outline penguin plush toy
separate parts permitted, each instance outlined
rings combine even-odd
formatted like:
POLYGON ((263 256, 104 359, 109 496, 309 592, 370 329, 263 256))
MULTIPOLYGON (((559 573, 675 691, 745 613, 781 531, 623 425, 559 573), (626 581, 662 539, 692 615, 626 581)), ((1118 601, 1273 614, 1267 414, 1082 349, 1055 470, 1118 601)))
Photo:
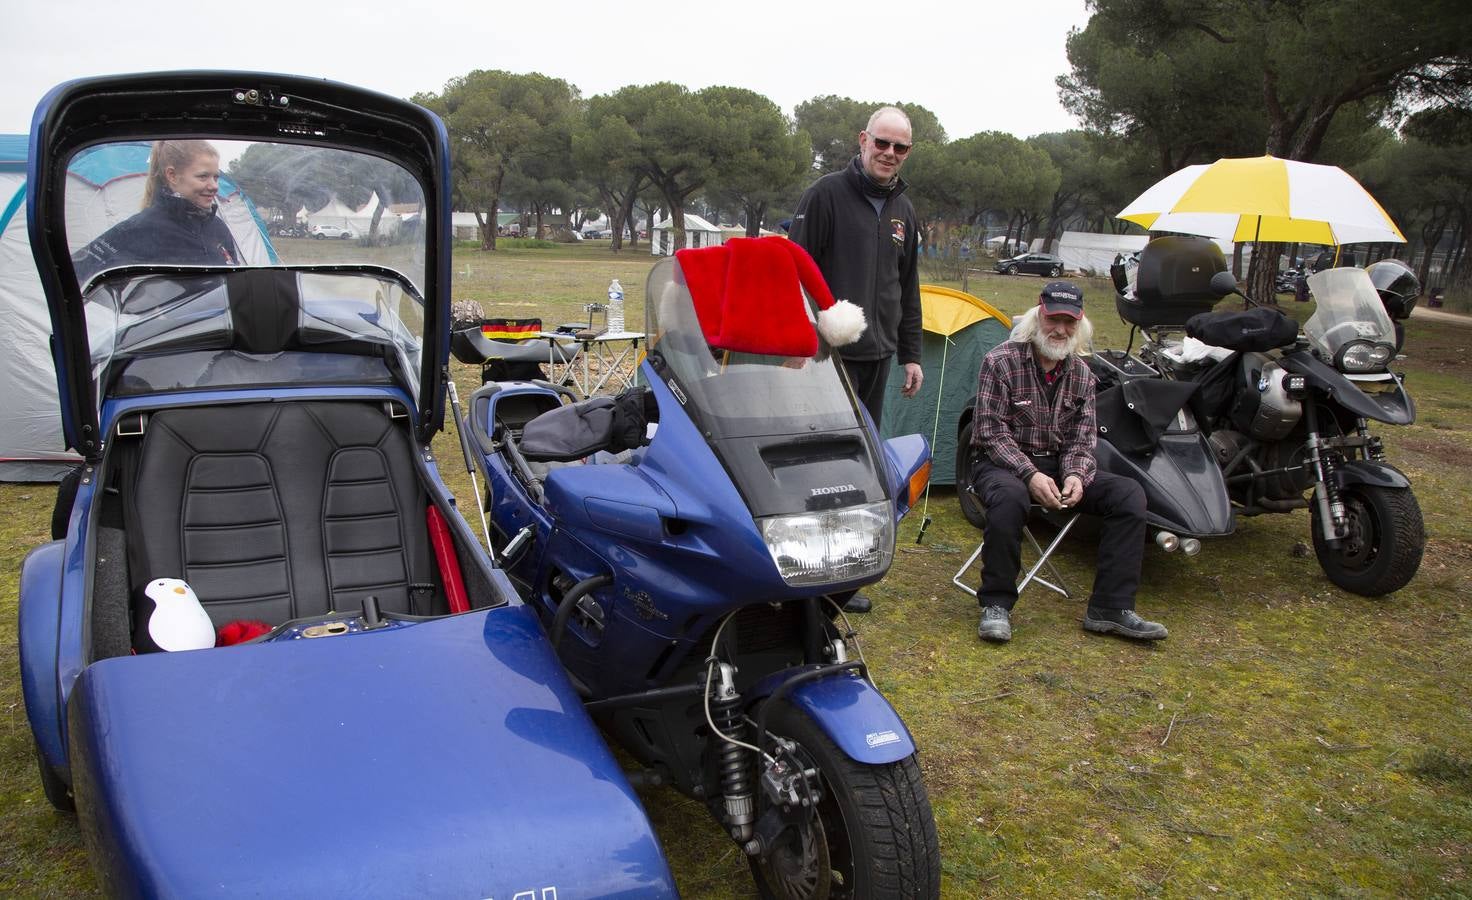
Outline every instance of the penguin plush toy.
POLYGON ((140 602, 135 605, 137 616, 134 625, 134 646, 137 652, 175 651, 211 648, 216 645, 216 633, 211 621, 194 592, 185 581, 175 578, 161 578, 148 582, 142 590, 140 602))

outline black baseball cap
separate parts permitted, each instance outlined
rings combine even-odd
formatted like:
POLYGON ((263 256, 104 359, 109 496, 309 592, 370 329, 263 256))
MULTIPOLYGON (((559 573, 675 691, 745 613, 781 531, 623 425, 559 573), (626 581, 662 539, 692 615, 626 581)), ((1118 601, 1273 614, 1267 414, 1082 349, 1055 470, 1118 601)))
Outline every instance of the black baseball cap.
POLYGON ((1062 280, 1055 280, 1047 283, 1040 293, 1039 302, 1044 315, 1066 315, 1077 319, 1083 316, 1083 294, 1080 288, 1071 282, 1062 280))

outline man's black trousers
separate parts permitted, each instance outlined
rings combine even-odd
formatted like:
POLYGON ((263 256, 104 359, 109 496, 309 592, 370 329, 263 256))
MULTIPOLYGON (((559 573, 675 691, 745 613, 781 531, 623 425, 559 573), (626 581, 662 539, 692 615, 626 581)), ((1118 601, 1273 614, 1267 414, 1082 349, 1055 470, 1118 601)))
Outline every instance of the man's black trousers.
POLYGON ((882 432, 883 426, 882 417, 888 377, 892 364, 892 356, 877 360, 853 360, 843 359, 843 364, 855 393, 868 410, 876 428, 882 432))
MULTIPOLYGON (((1099 471, 1074 509, 1102 518, 1097 569, 1089 605, 1098 608, 1133 609, 1144 551, 1146 499, 1138 482, 1099 471)), ((980 463, 974 482, 976 494, 986 511, 981 581, 977 599, 982 607, 994 605, 1011 610, 1017 599, 1016 582, 1020 571, 1022 531, 1027 522, 1031 498, 1025 483, 1009 471, 987 461, 980 463)), ((1039 470, 1051 475, 1057 470, 1056 458, 1038 459, 1039 470)))

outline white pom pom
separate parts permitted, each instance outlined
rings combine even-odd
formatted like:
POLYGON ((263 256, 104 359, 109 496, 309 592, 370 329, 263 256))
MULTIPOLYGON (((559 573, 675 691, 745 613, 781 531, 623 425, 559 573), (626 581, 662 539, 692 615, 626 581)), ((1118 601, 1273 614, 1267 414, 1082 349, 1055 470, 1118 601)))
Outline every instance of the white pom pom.
POLYGON ((837 300, 833 305, 818 314, 817 329, 830 346, 841 347, 857 341, 868 326, 862 309, 848 300, 837 300))

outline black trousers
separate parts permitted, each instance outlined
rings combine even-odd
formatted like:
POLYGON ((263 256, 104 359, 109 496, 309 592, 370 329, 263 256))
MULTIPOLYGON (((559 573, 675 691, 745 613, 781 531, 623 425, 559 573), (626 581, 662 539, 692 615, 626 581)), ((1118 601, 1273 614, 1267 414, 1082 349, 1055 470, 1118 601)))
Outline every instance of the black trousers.
POLYGON ((856 395, 868 410, 876 428, 882 432, 882 413, 888 377, 892 363, 890 356, 879 360, 856 360, 842 359, 843 364, 856 395))
MULTIPOLYGON (((1144 551, 1146 499, 1138 482, 1099 471, 1075 508, 1081 512, 1102 517, 1097 568, 1089 605, 1098 608, 1133 609, 1144 551)), ((1016 582, 1020 571, 1022 531, 1027 522, 1031 498, 1027 487, 1016 475, 987 461, 981 462, 974 480, 975 491, 986 512, 981 581, 977 599, 982 607, 996 605, 1011 610, 1017 599, 1016 582)), ((1057 458, 1039 459, 1039 469, 1057 479, 1057 458)))

